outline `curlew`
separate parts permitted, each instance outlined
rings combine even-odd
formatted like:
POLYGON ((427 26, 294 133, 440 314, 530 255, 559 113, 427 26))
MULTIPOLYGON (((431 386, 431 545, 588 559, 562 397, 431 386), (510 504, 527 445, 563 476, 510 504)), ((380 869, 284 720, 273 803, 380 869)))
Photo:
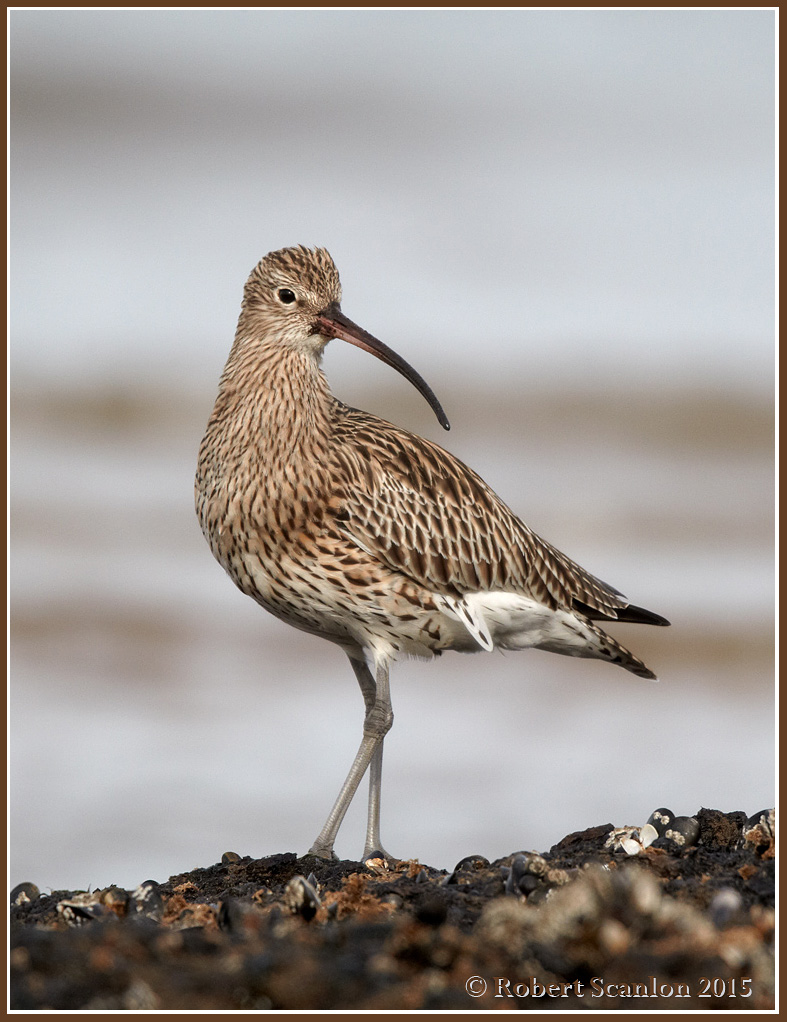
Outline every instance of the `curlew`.
POLYGON ((361 745, 326 822, 309 851, 331 859, 340 824, 366 771, 370 774, 364 858, 384 852, 379 829, 383 741, 393 722, 388 667, 400 656, 430 657, 448 650, 467 652, 537 648, 570 656, 603 659, 644 678, 656 678, 644 663, 603 630, 597 622, 622 621, 666 626, 666 619, 629 603, 620 592, 596 578, 530 530, 474 471, 437 445, 373 415, 345 406, 332 395, 319 364, 327 342, 337 337, 371 353, 398 371, 421 392, 446 430, 450 426, 441 405, 422 377, 399 355, 348 319, 340 310, 341 288, 336 266, 326 249, 299 246, 272 252, 262 259, 246 282, 238 326, 199 453, 195 490, 197 515, 212 552, 241 591, 288 624, 330 640, 347 653, 366 705, 361 745))

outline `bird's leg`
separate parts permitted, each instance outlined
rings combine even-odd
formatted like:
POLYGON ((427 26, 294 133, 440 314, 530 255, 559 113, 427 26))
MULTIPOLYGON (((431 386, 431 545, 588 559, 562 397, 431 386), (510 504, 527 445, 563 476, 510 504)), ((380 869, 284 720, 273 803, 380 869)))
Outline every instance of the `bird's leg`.
MULTIPOLYGON (((385 706, 388 725, 373 754, 370 765, 367 828, 363 857, 364 861, 374 853, 395 862, 383 847, 380 838, 380 814, 382 765, 384 741, 384 735, 393 723, 389 686, 389 672, 387 664, 378 664, 376 670, 376 690, 375 710, 385 706)), ((371 673, 364 663, 367 674, 371 682, 371 673)))
POLYGON ((369 773, 369 787, 367 825, 366 836, 363 857, 364 861, 373 855, 377 857, 382 857, 393 862, 397 861, 386 852, 381 843, 379 829, 381 797, 381 784, 383 749, 383 741, 381 741, 375 750, 371 761, 369 773))
MULTIPOLYGON (((383 847, 380 838, 379 825, 381 798, 381 782, 384 735, 375 750, 370 763, 369 772, 369 789, 367 827, 363 857, 365 861, 373 852, 390 859, 383 847)), ((383 665, 378 667, 376 681, 365 661, 350 660, 359 683, 364 699, 367 717, 372 713, 377 703, 386 704, 390 710, 390 700, 388 667, 383 665)))
POLYGON ((372 850, 385 854, 379 843, 379 817, 382 756, 382 743, 393 721, 390 698, 387 666, 378 666, 376 682, 365 662, 350 657, 351 663, 363 695, 366 709, 363 730, 363 739, 349 772, 323 828, 309 851, 324 858, 335 858, 333 847, 340 826, 363 776, 371 763, 368 823, 364 857, 372 850))

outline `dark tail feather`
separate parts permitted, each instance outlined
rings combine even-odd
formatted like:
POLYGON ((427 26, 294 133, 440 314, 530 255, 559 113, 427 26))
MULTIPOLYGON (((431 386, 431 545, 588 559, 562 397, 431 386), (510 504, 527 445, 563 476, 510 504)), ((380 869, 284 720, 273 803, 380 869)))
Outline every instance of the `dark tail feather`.
POLYGON ((670 622, 664 617, 639 607, 629 605, 628 607, 617 612, 617 619, 622 621, 646 624, 660 626, 669 626, 670 622))
POLYGON ((602 614, 597 610, 575 599, 573 599, 573 608, 591 620, 603 620, 607 621, 614 620, 625 622, 646 624, 660 626, 667 626, 671 623, 665 618, 645 609, 631 605, 617 610, 615 618, 602 614))

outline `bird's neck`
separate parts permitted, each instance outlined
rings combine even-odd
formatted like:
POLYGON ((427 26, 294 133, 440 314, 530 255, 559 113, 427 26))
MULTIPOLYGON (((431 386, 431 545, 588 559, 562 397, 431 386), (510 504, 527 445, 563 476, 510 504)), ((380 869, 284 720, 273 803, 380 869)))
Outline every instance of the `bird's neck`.
POLYGON ((276 344, 247 347, 237 343, 231 353, 222 376, 213 418, 235 434, 229 444, 266 467, 287 467, 291 472, 306 464, 312 470, 324 464, 335 401, 331 394, 325 377, 316 359, 308 354, 276 344))

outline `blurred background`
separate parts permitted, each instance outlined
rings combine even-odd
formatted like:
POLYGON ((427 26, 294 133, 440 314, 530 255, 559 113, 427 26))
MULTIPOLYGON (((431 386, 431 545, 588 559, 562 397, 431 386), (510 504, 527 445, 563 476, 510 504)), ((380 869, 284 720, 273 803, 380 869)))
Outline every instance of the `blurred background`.
MULTIPOLYGON (((654 685, 603 664, 529 652, 398 663, 391 674, 396 723, 386 742, 382 834, 389 851, 449 870, 463 855, 546 849, 569 832, 598 824, 642 824, 657 805, 688 815, 703 807, 751 813, 773 804, 774 14, 772 10, 116 11, 15 9, 11 14, 11 883, 30 879, 43 889, 135 884, 217 861, 225 850, 256 856, 309 849, 360 742, 363 701, 342 652, 273 619, 237 591, 210 554, 193 513, 193 469, 250 270, 267 250, 298 243, 327 246, 342 273, 345 313, 400 352, 434 387, 453 425, 445 435, 424 401, 395 372, 351 346, 333 342, 323 363, 336 396, 438 441, 475 468, 536 531, 633 600, 671 619, 670 630, 622 626, 613 631, 661 675, 654 685)), ((338 854, 354 859, 363 848, 365 785, 339 834, 338 854)))

